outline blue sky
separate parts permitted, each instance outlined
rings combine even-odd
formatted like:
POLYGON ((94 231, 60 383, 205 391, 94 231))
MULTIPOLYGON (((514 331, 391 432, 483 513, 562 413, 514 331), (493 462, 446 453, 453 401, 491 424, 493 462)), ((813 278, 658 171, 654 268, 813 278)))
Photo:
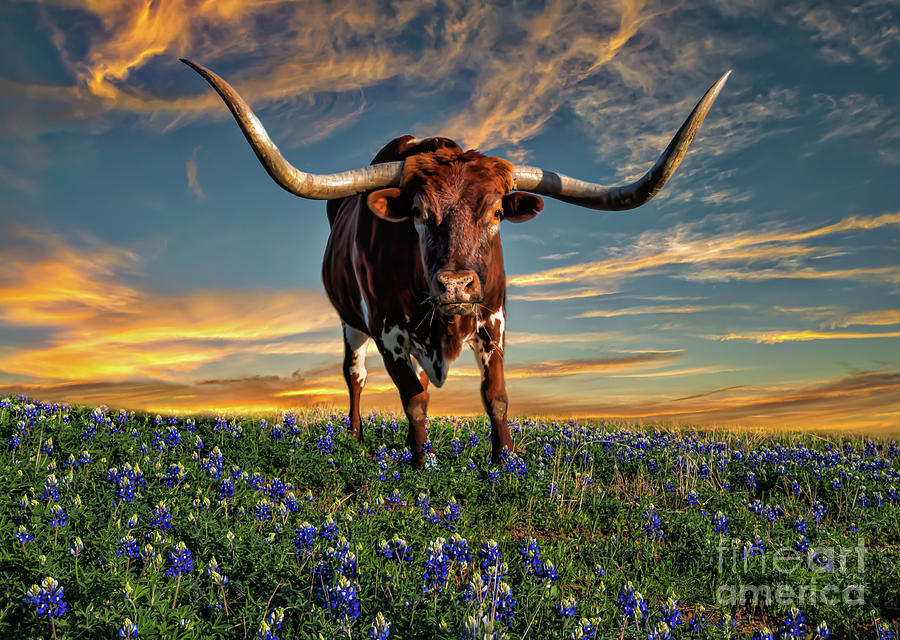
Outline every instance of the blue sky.
MULTIPOLYGON (((609 185, 628 181, 649 167, 707 87, 729 68, 733 73, 679 170, 657 198, 633 212, 593 212, 551 200, 537 219, 501 229, 509 286, 507 376, 513 413, 604 416, 692 423, 859 429, 871 432, 900 430, 900 212, 899 7, 897 2, 685 2, 536 3, 370 2, 260 2, 10 2, 0 7, 0 204, 0 389, 54 399, 156 409, 250 409, 344 405, 339 324, 324 295, 319 272, 328 230, 323 203, 301 200, 278 189, 263 171, 218 96, 177 58, 189 57, 216 70, 249 100, 286 156, 303 170, 329 172, 365 165, 380 147, 398 134, 446 135, 481 151, 609 185)), ((444 388, 431 395, 433 412, 479 413, 478 380, 471 356, 463 353, 444 388)), ((401 409, 374 352, 362 409, 401 409)))

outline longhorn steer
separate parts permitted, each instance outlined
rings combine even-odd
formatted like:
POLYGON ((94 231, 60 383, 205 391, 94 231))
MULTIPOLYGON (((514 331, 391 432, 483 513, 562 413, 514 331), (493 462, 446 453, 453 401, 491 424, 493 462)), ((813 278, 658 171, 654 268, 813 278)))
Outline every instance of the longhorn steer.
POLYGON ((408 442, 416 468, 422 463, 429 380, 439 387, 445 382, 449 367, 466 344, 474 350, 482 376, 481 396, 492 426, 491 437, 493 460, 513 446, 507 423, 507 399, 503 369, 505 341, 505 276, 499 230, 500 221, 522 222, 531 219, 544 207, 538 193, 594 210, 622 210, 637 207, 654 196, 674 172, 730 73, 726 73, 707 91, 653 167, 642 178, 627 186, 607 187, 461 149, 454 141, 440 137, 417 139, 406 134, 385 146, 368 167, 329 175, 304 174, 285 160, 245 101, 222 78, 200 65, 183 59, 215 88, 232 112, 263 166, 280 186, 300 197, 329 200, 326 207, 331 228, 323 263, 323 281, 328 295, 342 321, 345 352, 343 371, 349 389, 351 432, 361 438, 360 395, 366 381, 365 353, 369 339, 374 340, 400 396, 409 421, 408 442))

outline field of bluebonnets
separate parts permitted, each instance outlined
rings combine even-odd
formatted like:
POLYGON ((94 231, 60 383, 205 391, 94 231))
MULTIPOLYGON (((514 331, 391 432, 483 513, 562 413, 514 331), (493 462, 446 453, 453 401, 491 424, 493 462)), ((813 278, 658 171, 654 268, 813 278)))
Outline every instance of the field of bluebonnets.
POLYGON ((345 434, 345 417, 317 411, 268 417, 168 417, 36 403, 20 397, 0 398, 0 423, 6 445, 0 461, 0 636, 11 638, 431 638, 755 638, 895 638, 900 600, 900 460, 897 443, 861 439, 631 429, 612 425, 523 420, 511 425, 518 452, 498 465, 489 464, 488 428, 479 418, 430 420, 427 463, 419 472, 410 468, 403 421, 382 414, 367 417, 362 445, 345 434))

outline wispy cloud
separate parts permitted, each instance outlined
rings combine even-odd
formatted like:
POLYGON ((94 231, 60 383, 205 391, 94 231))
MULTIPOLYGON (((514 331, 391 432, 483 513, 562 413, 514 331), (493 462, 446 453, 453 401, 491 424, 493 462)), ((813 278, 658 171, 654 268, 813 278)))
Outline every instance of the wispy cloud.
POLYGON ((873 311, 848 314, 835 323, 835 326, 846 327, 854 325, 891 325, 900 324, 900 310, 896 309, 886 309, 873 311))
MULTIPOLYGON (((664 232, 651 232, 642 234, 629 254, 600 261, 582 263, 510 277, 509 284, 520 287, 588 282, 613 279, 664 269, 668 270, 677 265, 705 265, 726 262, 758 262, 766 260, 795 259, 802 256, 823 253, 821 248, 800 244, 805 241, 852 231, 871 230, 900 224, 900 213, 888 213, 873 217, 851 216, 834 223, 807 230, 788 230, 784 229, 705 236, 694 233, 689 225, 680 225, 664 232)), ((831 277, 850 278, 858 276, 896 277, 897 267, 821 271, 808 270, 809 277, 831 277)), ((742 272, 734 269, 718 271, 712 270, 689 272, 681 277, 697 279, 744 276, 749 279, 766 277, 763 269, 757 277, 752 271, 742 272)), ((804 277, 803 270, 797 268, 798 277, 804 277)), ((780 270, 772 270, 770 277, 780 270)))
POLYGON ((534 301, 554 301, 580 299, 602 296, 613 295, 620 292, 616 290, 590 288, 574 288, 576 289, 558 290, 552 290, 540 292, 520 293, 508 294, 507 299, 511 300, 534 301))
POLYGON ((186 163, 186 173, 188 186, 193 192, 199 201, 205 200, 206 196, 197 179, 197 156, 202 147, 197 145, 193 150, 186 163))
POLYGON ((733 308, 749 309, 750 305, 732 304, 730 305, 703 305, 681 306, 654 306, 634 307, 612 310, 593 310, 570 316, 571 319, 582 318, 610 318, 624 316, 670 314, 691 314, 733 308))
POLYGON ((743 333, 731 333, 719 336, 706 336, 723 341, 743 340, 752 341, 757 343, 774 344, 786 342, 798 342, 820 340, 853 340, 872 339, 895 338, 900 337, 900 331, 890 332, 837 332, 810 330, 802 330, 796 331, 787 330, 783 331, 755 331, 743 333))

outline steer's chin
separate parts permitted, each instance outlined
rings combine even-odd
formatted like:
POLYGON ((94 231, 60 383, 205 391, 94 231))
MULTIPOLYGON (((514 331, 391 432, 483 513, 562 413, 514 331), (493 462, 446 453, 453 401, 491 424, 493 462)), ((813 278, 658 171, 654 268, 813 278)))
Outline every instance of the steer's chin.
POLYGON ((475 303, 467 302, 465 303, 457 303, 439 304, 438 309, 442 316, 448 317, 459 316, 468 316, 473 314, 475 310, 475 303))

